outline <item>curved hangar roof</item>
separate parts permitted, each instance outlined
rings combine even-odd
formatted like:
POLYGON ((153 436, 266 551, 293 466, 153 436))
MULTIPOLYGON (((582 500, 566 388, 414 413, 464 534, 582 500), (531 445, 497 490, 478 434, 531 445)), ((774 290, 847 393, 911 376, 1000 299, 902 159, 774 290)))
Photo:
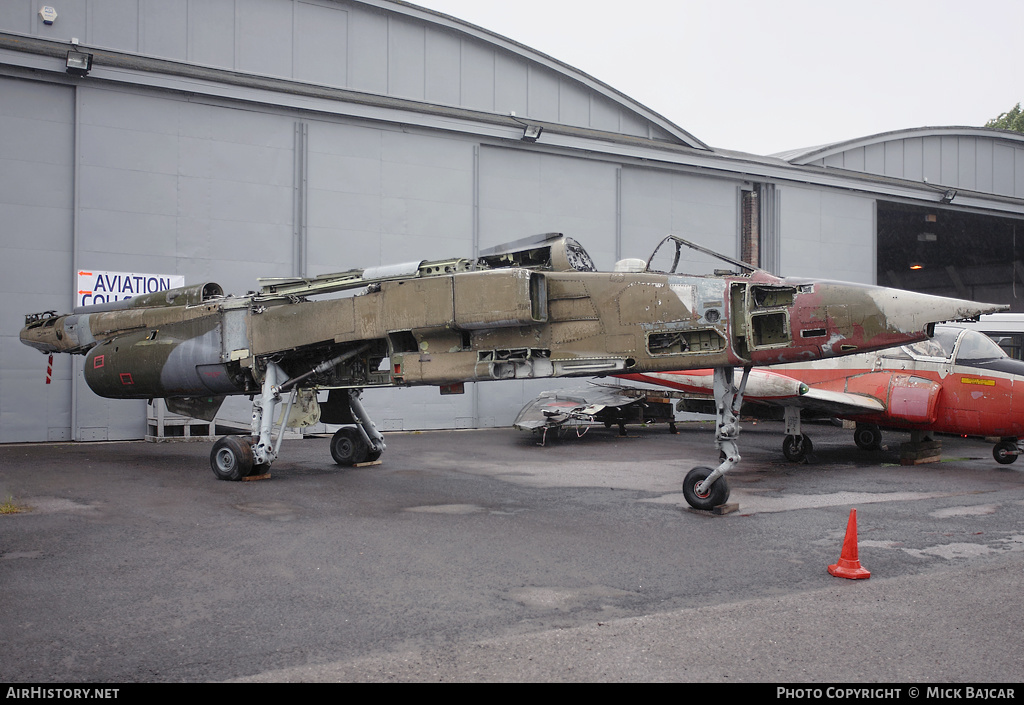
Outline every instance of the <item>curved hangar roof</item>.
POLYGON ((205 0, 200 3, 134 3, 91 3, 88 12, 75 7, 61 8, 61 20, 48 26, 30 12, 0 13, 0 48, 63 57, 72 36, 80 38, 83 51, 95 51, 92 78, 124 78, 108 69, 130 69, 210 80, 381 108, 425 112, 500 124, 528 120, 553 129, 562 127, 657 141, 702 150, 710 148, 667 119, 602 82, 551 57, 502 36, 453 17, 398 0, 264 0, 260 2, 205 0), (30 35, 37 43, 22 41, 15 35, 30 35))
POLYGON ((795 165, 807 165, 837 168, 866 173, 1016 198, 1024 198, 1024 134, 999 129, 970 127, 924 127, 883 133, 852 140, 780 153, 773 155, 795 165))
POLYGON ((402 57, 389 52, 389 59, 398 59, 397 71, 403 64, 427 75, 427 86, 415 86, 413 93, 431 102, 449 103, 456 101, 459 106, 539 121, 667 141, 699 149, 710 149, 707 145, 659 114, 588 74, 543 53, 491 31, 448 15, 397 0, 360 0, 365 4, 390 10, 425 24, 404 24, 405 20, 395 17, 389 19, 387 31, 389 42, 403 41, 402 57), (449 80, 456 90, 446 96, 431 95, 429 77, 437 69, 453 72, 449 80))

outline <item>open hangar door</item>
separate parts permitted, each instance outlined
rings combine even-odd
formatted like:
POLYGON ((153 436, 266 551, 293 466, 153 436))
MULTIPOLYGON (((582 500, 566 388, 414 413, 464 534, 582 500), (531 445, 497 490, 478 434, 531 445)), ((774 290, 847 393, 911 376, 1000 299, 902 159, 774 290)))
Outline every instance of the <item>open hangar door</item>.
POLYGON ((944 208, 879 201, 877 207, 877 280, 879 284, 925 293, 988 302, 1008 304, 1014 312, 1024 312, 1024 220, 944 208))

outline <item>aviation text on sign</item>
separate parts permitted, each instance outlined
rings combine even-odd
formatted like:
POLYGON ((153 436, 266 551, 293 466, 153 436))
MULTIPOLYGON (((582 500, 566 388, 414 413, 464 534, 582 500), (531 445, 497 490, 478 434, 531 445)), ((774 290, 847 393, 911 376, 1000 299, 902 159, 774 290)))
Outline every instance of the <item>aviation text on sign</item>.
POLYGON ((85 306, 128 299, 139 295, 163 291, 184 286, 184 276, 180 275, 148 274, 91 270, 93 271, 78 271, 76 294, 76 306, 85 306))

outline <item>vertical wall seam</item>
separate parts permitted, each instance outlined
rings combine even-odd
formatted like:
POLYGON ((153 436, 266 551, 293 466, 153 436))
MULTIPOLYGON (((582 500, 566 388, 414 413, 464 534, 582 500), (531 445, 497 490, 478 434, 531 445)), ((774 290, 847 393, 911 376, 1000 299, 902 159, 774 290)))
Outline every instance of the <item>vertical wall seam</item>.
MULTIPOLYGON (((79 223, 80 194, 81 136, 80 122, 81 104, 80 87, 76 85, 72 88, 74 97, 73 104, 73 141, 72 150, 73 158, 72 177, 73 181, 72 196, 72 270, 70 274, 72 278, 72 293, 71 310, 73 311, 76 303, 77 275, 80 265, 80 246, 79 223)), ((70 423, 71 440, 78 440, 78 421, 77 406, 79 377, 78 370, 84 368, 84 357, 81 365, 73 358, 72 365, 70 423)))
POLYGON ((308 205, 308 124, 298 120, 295 124, 294 145, 293 225, 293 256, 292 275, 302 277, 307 276, 307 266, 308 232, 307 227, 308 205))
MULTIPOLYGON (((481 149, 480 144, 473 144, 472 203, 472 221, 471 225, 472 253, 472 261, 475 262, 479 256, 480 234, 480 179, 481 169, 480 165, 481 149)), ((479 383, 472 381, 471 412, 473 420, 473 427, 480 428, 480 398, 479 383)))
POLYGON ((616 187, 615 200, 616 217, 615 228, 615 258, 616 262, 620 261, 623 257, 622 252, 623 221, 622 212, 622 165, 617 165, 615 169, 616 187))

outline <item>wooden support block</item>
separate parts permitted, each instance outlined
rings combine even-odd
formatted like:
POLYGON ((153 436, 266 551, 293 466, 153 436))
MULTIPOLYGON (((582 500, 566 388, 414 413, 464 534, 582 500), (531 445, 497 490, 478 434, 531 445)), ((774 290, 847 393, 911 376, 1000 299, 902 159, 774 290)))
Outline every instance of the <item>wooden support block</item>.
POLYGON ((913 441, 900 444, 900 465, 914 465, 941 461, 941 441, 935 440, 914 442, 913 441))

